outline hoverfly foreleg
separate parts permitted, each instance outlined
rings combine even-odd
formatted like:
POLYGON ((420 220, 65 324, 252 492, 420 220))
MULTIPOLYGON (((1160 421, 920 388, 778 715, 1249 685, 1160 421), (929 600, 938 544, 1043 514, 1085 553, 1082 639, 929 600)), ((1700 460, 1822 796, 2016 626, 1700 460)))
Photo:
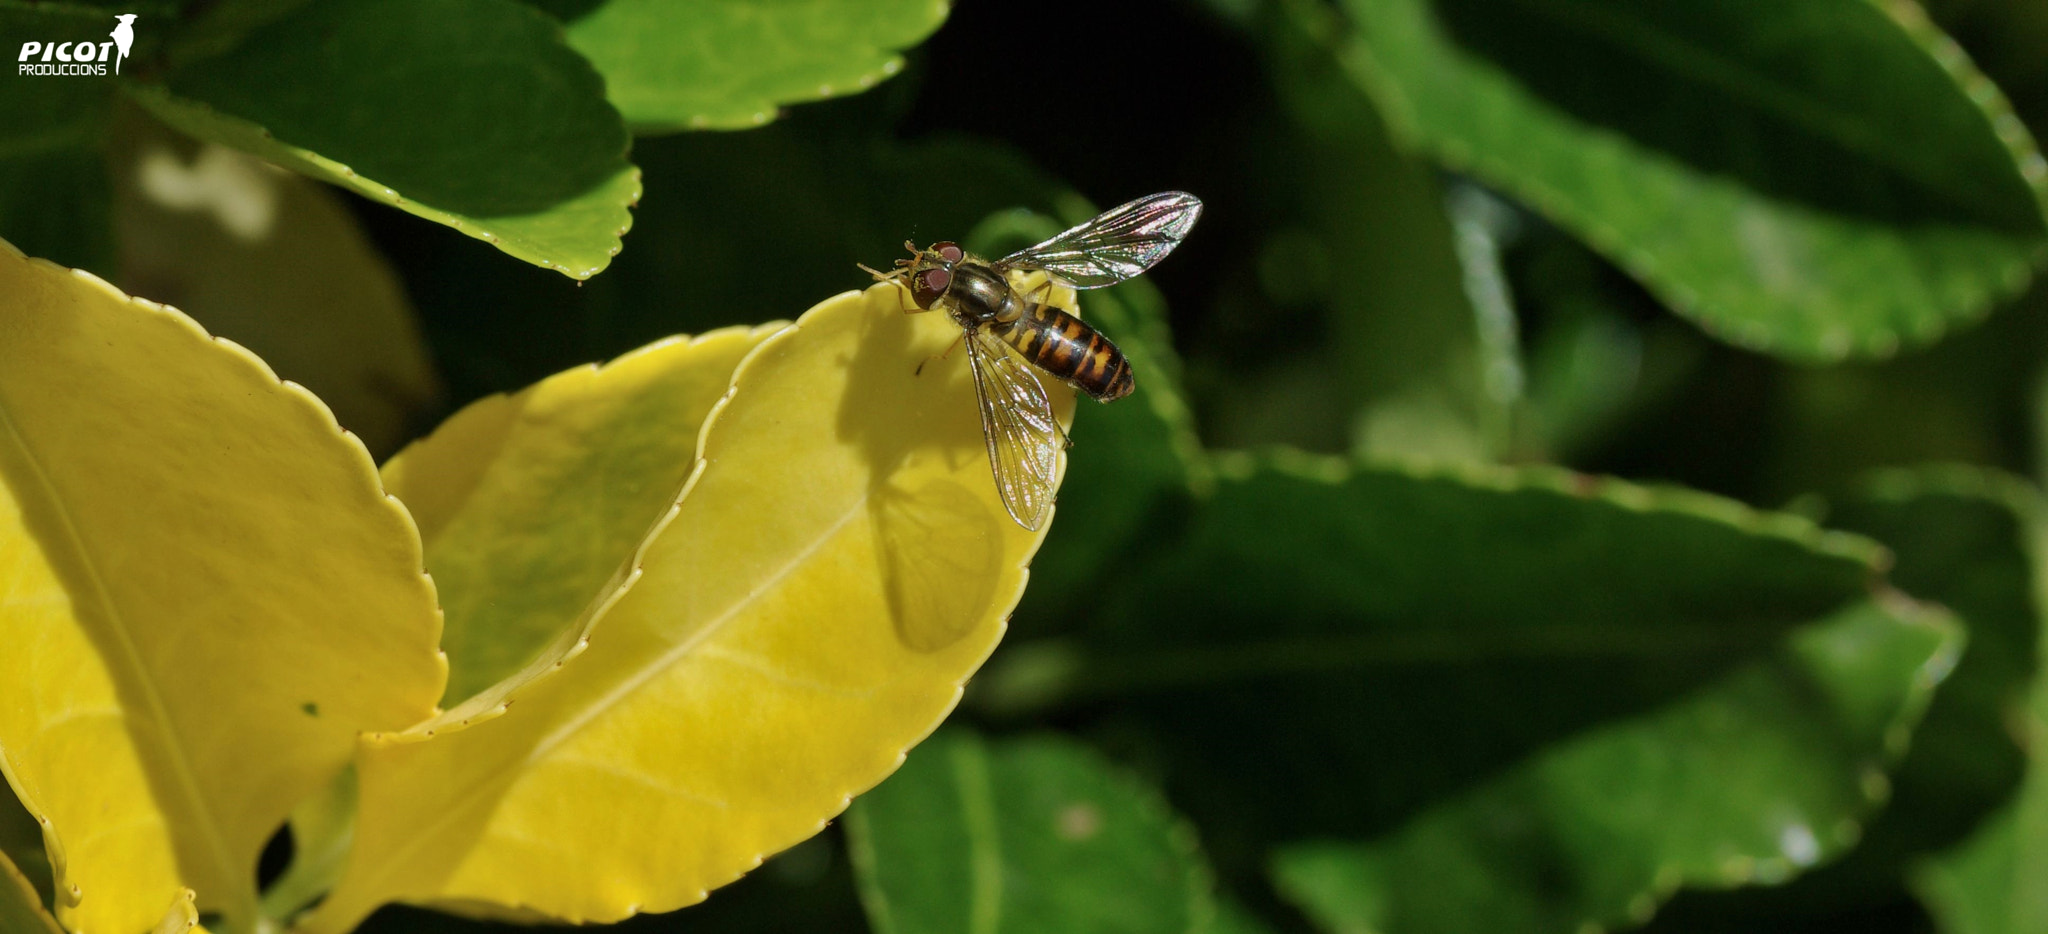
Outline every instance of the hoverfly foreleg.
POLYGON ((967 332, 963 330, 958 338, 949 344, 945 351, 940 354, 930 356, 920 363, 914 371, 913 376, 920 376, 922 371, 929 363, 949 357, 952 352, 963 344, 967 336, 967 332))
MULTIPOLYGON (((876 270, 861 263, 856 263, 857 267, 868 273, 878 282, 888 282, 898 286, 899 305, 904 314, 915 314, 929 309, 919 308, 907 300, 911 290, 903 283, 902 278, 908 270, 903 268, 887 273, 876 270)), ((898 260, 899 266, 904 265, 904 261, 898 260)))

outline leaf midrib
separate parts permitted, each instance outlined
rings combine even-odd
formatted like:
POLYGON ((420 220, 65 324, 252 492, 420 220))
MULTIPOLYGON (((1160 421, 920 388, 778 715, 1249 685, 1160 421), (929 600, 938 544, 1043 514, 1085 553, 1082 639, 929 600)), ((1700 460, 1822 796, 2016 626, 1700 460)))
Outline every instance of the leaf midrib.
MULTIPOLYGON (((424 846, 439 830, 482 801, 477 791, 510 783, 531 770, 532 765, 592 721, 690 653, 801 566, 865 509, 870 498, 865 492, 830 527, 819 533, 813 542, 686 639, 638 669, 617 688, 606 693, 535 744, 522 761, 520 768, 496 769, 452 796, 452 803, 427 822, 382 861, 383 871, 366 878, 365 885, 390 879, 420 847, 424 846)), ((625 594, 600 596, 600 600, 610 597, 615 605, 625 594)), ((591 623, 593 634, 603 624, 602 617, 591 623)), ((371 888, 370 895, 381 898, 382 894, 371 888)))
POLYGON ((217 818, 202 793, 193 764, 171 721, 161 690, 143 663, 128 624, 103 575, 85 547, 82 534, 47 471, 20 432, 5 400, 0 398, 0 435, 15 449, 59 521, 67 544, 92 587, 92 597, 102 606, 119 648, 119 657, 107 660, 125 671, 132 683, 139 685, 149 713, 150 723, 168 757, 177 792, 197 820, 199 835, 216 864, 217 877, 234 887, 226 894, 231 925, 254 919, 254 889, 233 882, 243 877, 236 870, 217 818))

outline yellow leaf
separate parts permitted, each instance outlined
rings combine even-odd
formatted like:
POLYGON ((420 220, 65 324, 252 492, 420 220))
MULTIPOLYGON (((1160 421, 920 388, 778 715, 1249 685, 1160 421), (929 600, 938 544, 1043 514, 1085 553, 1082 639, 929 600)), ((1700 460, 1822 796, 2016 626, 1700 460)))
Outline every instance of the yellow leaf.
POLYGON ((150 934, 186 934, 195 930, 204 931, 198 924, 199 919, 195 901, 195 893, 189 889, 181 889, 175 897, 172 904, 152 930, 150 934))
POLYGON ((440 390, 398 278, 332 189, 222 146, 196 144, 138 116, 118 124, 114 182, 121 285, 130 292, 178 306, 212 332, 252 349, 283 377, 311 388, 374 453, 390 453, 407 435, 412 414, 432 402, 440 390))
POLYGON ((444 677, 433 588, 422 572, 419 540, 404 509, 384 495, 366 452, 307 391, 278 379, 253 354, 208 334, 176 310, 126 297, 90 276, 30 259, 0 243, 0 645, 0 685, 0 766, 26 809, 46 822, 61 921, 75 932, 132 934, 155 925, 178 890, 193 888, 201 910, 219 912, 228 931, 255 925, 255 867, 260 848, 293 806, 347 763, 359 731, 401 728, 431 714, 444 677))
MULTIPOLYGON (((905 316, 893 286, 832 298, 758 346, 734 374, 732 395, 707 418, 694 473, 674 511, 639 550, 637 577, 595 618, 585 650, 557 671, 511 692, 503 715, 453 731, 367 737, 358 758, 362 795, 356 847, 340 884, 307 922, 309 932, 342 932, 389 900, 597 922, 684 906, 822 828, 852 797, 884 778, 957 702, 961 685, 995 646, 1041 537, 1010 521, 991 481, 964 352, 918 369, 960 335, 940 314, 905 316)), ((1072 393, 1058 384, 1048 387, 1063 418, 1071 413, 1072 393)), ((677 425, 640 425, 632 432, 679 430, 677 425)))
MULTIPOLYGON (((413 509, 446 613, 443 647, 452 660, 446 701, 461 701, 505 680, 572 624, 577 639, 590 615, 630 568, 625 567, 656 520, 676 501, 694 463, 698 425, 724 395, 741 358, 784 323, 729 329, 691 339, 673 338, 642 348, 601 367, 585 366, 560 373, 515 395, 488 397, 466 408, 384 466, 386 488, 413 509)), ((472 718, 478 702, 450 715, 472 718)))

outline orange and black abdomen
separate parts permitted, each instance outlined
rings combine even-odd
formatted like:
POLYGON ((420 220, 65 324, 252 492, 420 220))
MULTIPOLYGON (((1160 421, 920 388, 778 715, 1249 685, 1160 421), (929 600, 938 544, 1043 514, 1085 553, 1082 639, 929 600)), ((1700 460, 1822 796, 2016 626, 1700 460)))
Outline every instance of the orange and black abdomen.
POLYGON ((1109 402, 1129 394, 1135 386, 1131 369, 1123 354, 1112 342, 1081 320, 1055 307, 1040 305, 1007 326, 993 325, 998 335, 1036 366, 1066 381, 1098 401, 1109 402))

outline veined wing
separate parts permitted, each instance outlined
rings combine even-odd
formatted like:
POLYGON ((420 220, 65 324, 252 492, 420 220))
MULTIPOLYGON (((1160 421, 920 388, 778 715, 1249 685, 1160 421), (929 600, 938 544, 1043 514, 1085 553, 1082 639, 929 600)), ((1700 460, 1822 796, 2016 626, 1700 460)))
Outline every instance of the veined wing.
POLYGON ((1202 202, 1191 193, 1171 191, 1142 197, 1109 210, 1050 239, 1002 258, 999 263, 1043 269, 1082 290, 1116 284, 1141 274, 1169 254, 1189 232, 1201 214, 1202 202))
POLYGON ((1058 453, 1062 447, 1060 430, 1046 393, 1026 363, 984 329, 970 330, 965 341, 995 484, 1009 514, 1024 529, 1039 530, 1053 505, 1058 453))

